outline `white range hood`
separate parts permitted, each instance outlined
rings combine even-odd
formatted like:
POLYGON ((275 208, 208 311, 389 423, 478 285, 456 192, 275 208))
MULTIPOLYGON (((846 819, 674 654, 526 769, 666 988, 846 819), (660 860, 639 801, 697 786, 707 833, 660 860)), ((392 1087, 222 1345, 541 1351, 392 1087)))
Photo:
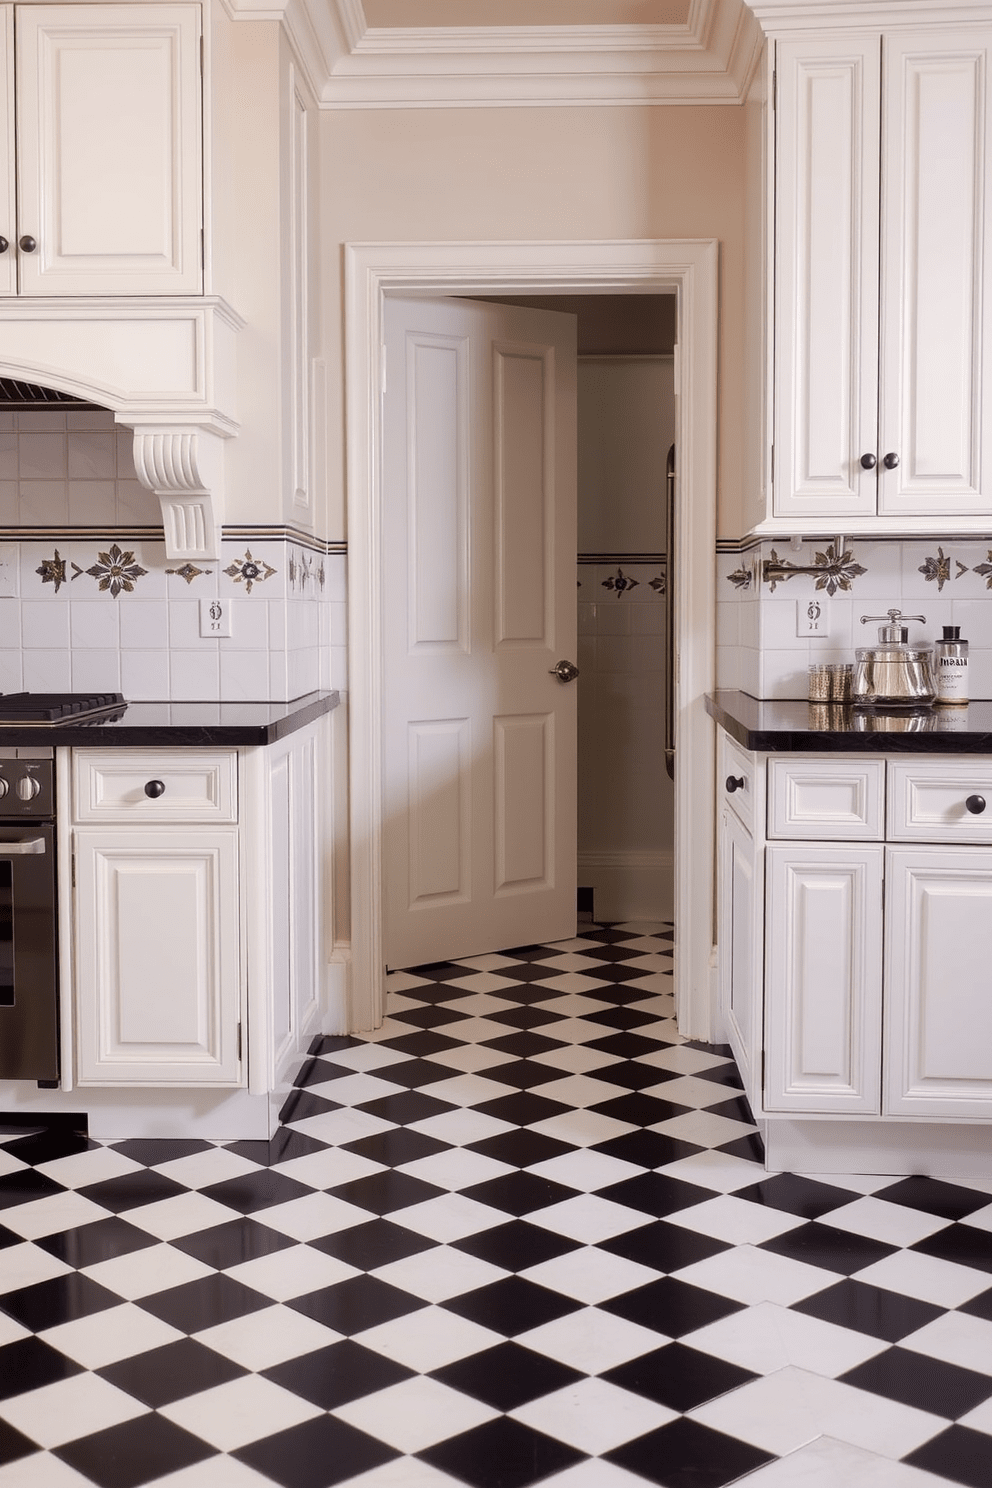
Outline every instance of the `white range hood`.
POLYGON ((162 510, 166 551, 170 560, 218 559, 224 511, 224 442, 236 434, 236 334, 245 322, 219 297, 168 298, 13 298, 0 300, 0 374, 72 394, 114 410, 116 422, 134 430, 134 464, 139 480, 158 496, 162 510))

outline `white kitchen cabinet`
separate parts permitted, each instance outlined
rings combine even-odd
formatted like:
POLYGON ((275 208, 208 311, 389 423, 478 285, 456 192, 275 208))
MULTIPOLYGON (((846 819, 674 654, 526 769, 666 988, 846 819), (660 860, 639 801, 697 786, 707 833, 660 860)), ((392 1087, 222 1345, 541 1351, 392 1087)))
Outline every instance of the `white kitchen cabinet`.
POLYGON ((16 293, 17 269, 15 238, 16 230, 16 201, 14 83, 14 35, 12 6, 0 7, 0 80, 2 87, 0 94, 0 238, 2 245, 0 256, 0 296, 16 293))
POLYGON ((237 829, 187 829, 166 825, 157 827, 79 828, 74 836, 78 1084, 181 1085, 237 1085, 242 1083, 241 1038, 242 1019, 238 848, 237 829))
POLYGON ((16 150, 5 150, 2 169, 16 175, 16 217, 9 184, 0 199, 6 218, 0 228, 10 247, 0 256, 3 292, 27 295, 175 295, 200 293, 202 286, 202 151, 200 48, 200 7, 192 4, 71 4, 4 6, 2 32, 8 52, 12 33, 17 37, 13 69, 7 59, 7 131, 16 114, 16 150))
POLYGON ((728 949, 719 966, 720 1005, 724 1032, 736 1059, 744 1088, 752 1105, 761 1105, 761 981, 763 918, 762 855, 756 851, 754 839, 731 809, 725 809, 721 815, 718 861, 719 944, 728 949))
POLYGON ((780 35, 774 43, 775 93, 774 268, 774 323, 772 503, 762 530, 817 531, 971 530, 992 511, 988 474, 992 455, 992 401, 982 371, 992 339, 992 246, 988 198, 992 167, 992 119, 988 78, 992 30, 988 26, 780 35))

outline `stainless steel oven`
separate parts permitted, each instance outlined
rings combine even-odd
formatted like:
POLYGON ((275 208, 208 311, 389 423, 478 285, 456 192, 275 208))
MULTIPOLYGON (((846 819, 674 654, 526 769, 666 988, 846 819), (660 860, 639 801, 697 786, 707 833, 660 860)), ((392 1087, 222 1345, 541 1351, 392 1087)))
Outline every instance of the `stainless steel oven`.
POLYGON ((33 1080, 46 1087, 58 1085, 59 1063, 55 823, 53 750, 0 749, 0 1078, 33 1080))

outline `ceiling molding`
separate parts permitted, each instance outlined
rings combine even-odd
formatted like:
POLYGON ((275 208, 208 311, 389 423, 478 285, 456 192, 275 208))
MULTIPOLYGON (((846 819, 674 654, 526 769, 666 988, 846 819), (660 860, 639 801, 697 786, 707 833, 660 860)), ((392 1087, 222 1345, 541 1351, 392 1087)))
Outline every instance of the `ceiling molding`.
POLYGON ((767 34, 771 35, 808 30, 823 30, 839 27, 849 30, 871 30, 931 26, 945 28, 961 24, 989 23, 992 19, 992 4, 987 0, 748 0, 751 9, 767 34))
POLYGON ((743 0, 691 0, 685 24, 649 25, 370 28, 360 0, 222 0, 232 17, 284 20, 310 86, 322 109, 536 106, 606 106, 660 104, 740 104, 762 44, 761 30, 743 0))

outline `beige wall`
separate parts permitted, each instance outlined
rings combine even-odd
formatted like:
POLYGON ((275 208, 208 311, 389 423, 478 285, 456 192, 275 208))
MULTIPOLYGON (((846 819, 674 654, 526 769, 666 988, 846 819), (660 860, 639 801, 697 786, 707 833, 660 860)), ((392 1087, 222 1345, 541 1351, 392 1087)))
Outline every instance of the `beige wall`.
POLYGON ((341 245, 349 241, 623 239, 718 238, 721 244, 720 407, 718 432, 720 528, 733 529, 739 504, 742 387, 744 110, 735 107, 672 107, 647 108, 406 110, 328 111, 321 116, 322 239, 321 244, 323 323, 329 399, 327 537, 345 538, 341 245))

